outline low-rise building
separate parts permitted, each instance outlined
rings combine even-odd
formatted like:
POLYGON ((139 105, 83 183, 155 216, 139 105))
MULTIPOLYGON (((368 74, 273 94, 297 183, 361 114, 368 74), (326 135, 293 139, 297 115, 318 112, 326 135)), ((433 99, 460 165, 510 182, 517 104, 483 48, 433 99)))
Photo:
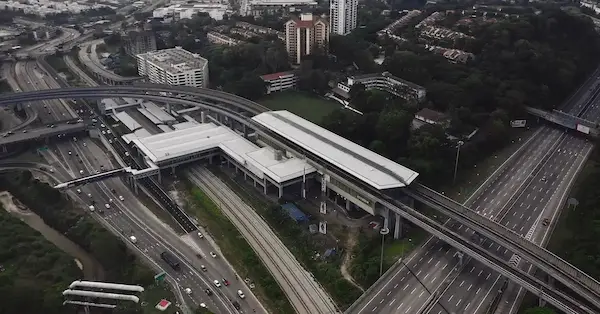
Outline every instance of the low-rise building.
POLYGON ((140 76, 147 77, 150 82, 160 84, 164 84, 176 86, 185 85, 183 86, 201 87, 208 88, 209 78, 208 60, 197 54, 192 53, 179 47, 160 50, 137 55, 138 72, 140 76))
POLYGON ((267 95, 273 92, 282 91, 295 88, 297 86, 298 78, 295 72, 291 71, 281 72, 263 75, 261 78, 267 85, 267 95))
POLYGON ((251 31, 260 34, 270 34, 277 35, 277 37, 283 41, 285 40, 285 33, 271 28, 256 25, 245 22, 236 22, 235 27, 251 31))
POLYGON ((445 128, 450 124, 450 118, 445 114, 428 108, 424 108, 415 114, 415 119, 425 123, 435 125, 439 125, 445 128))
POLYGON ((314 0, 244 0, 240 8, 240 15, 251 15, 257 17, 267 14, 281 13, 281 11, 294 12, 302 11, 306 9, 315 8, 318 4, 318 2, 314 0))
POLYGON ((394 76, 387 72, 379 73, 348 77, 346 82, 341 82, 332 90, 337 94, 347 99, 350 98, 349 93, 352 86, 358 83, 364 85, 366 89, 375 89, 382 90, 406 99, 414 99, 418 101, 423 101, 426 96, 426 89, 423 87, 413 83, 394 76))
POLYGON ((189 3, 179 3, 170 5, 166 7, 158 8, 153 11, 153 18, 167 18, 171 17, 176 20, 183 19, 190 19, 199 13, 208 13, 210 17, 218 21, 223 19, 223 16, 227 13, 232 12, 227 4, 215 3, 196 3, 193 2, 189 3))
POLYGON ((235 46, 243 42, 241 41, 222 34, 215 32, 208 32, 207 34, 207 38, 210 42, 219 45, 235 46))

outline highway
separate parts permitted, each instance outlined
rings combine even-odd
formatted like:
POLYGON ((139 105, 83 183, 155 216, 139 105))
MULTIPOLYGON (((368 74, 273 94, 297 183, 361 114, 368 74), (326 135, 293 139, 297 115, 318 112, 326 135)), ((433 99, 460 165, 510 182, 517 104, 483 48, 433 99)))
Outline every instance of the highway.
MULTIPOLYGON (((337 312, 335 304, 320 285, 313 280, 311 274, 307 272, 262 219, 222 182, 212 182, 221 186, 211 197, 221 199, 223 210, 229 213, 228 217, 241 232, 254 249, 278 282, 296 309, 298 313, 333 313, 337 312), (244 210, 247 216, 252 217, 253 224, 249 224, 245 218, 240 218, 236 215, 242 215, 240 210, 244 210), (228 206, 232 206, 236 209, 232 210, 228 206), (222 195, 228 191, 229 195, 222 195)), ((207 178, 189 173, 190 179, 210 194, 214 189, 212 184, 203 184, 207 178)), ((132 117, 141 116, 136 110, 132 113, 132 117)), ((75 73, 82 72, 77 68, 73 68, 75 73)), ((154 129, 146 126, 148 132, 154 129)), ((214 176, 209 176, 210 180, 215 180, 214 176)), ((147 120, 143 116, 140 120, 147 120)), ((83 79, 87 80, 84 75, 83 79)))
MULTIPOLYGON (((486 219, 478 215, 473 216, 468 210, 455 208, 456 205, 447 205, 448 200, 440 199, 443 203, 442 212, 454 215, 455 219, 462 217, 460 221, 470 224, 487 236, 491 236, 496 240, 518 251, 520 255, 529 256, 541 267, 545 267, 549 269, 559 267, 559 272, 552 271, 550 275, 562 282, 568 282, 574 288, 588 289, 587 282, 564 273, 562 268, 571 269, 581 276, 588 278, 570 265, 560 260, 550 253, 510 233, 503 231, 505 227, 501 225, 491 224, 492 229, 482 229, 482 222, 487 223, 486 219), (556 267, 554 263, 559 263, 556 267)), ((472 243, 467 244, 463 238, 457 238, 457 234, 436 224, 414 210, 396 202, 392 198, 380 194, 382 204, 391 208, 398 206, 402 207, 401 215, 429 231, 434 232, 440 237, 463 249, 474 248, 478 253, 471 250, 471 254, 476 254, 477 258, 488 263, 494 263, 495 270, 507 272, 513 280, 517 280, 531 290, 536 291, 545 284, 522 272, 515 272, 513 268, 507 268, 504 261, 500 263, 493 261, 499 259, 490 252, 483 251, 472 243)), ((97 88, 65 89, 61 91, 46 91, 44 97, 91 97, 110 97, 118 95, 124 97, 138 97, 160 101, 175 102, 188 105, 205 106, 202 104, 191 102, 181 98, 151 95, 146 92, 142 93, 130 92, 140 87, 121 87, 97 88), (117 93, 115 91, 126 91, 117 93)), ((275 138, 263 132, 243 115, 224 109, 213 107, 210 109, 220 114, 226 114, 243 125, 250 123, 250 127, 256 130, 279 145, 287 146, 294 154, 302 154, 289 146, 284 139, 275 138)), ((567 300, 560 291, 549 290, 545 292, 555 295, 549 297, 557 305, 564 306, 563 301, 573 306, 573 300, 567 300)), ((302 152, 310 156, 311 163, 320 170, 322 161, 309 152, 302 152)), ((22 100, 42 98, 29 93, 23 93, 22 100)), ((441 197, 434 191, 436 198, 441 197)), ((353 183, 345 181, 345 185, 353 183)), ((409 191, 414 191, 411 187, 409 191)))
POLYGON ((103 43, 105 39, 99 39, 89 42, 85 42, 80 45, 80 49, 78 55, 80 62, 86 66, 89 70, 98 75, 109 80, 118 82, 127 81, 138 79, 138 77, 125 77, 115 74, 114 72, 107 69, 102 65, 99 59, 98 55, 96 51, 97 45, 103 43))
MULTIPOLYGON (((106 219, 99 209, 96 213, 115 230, 123 230, 126 237, 133 233, 138 239, 137 247, 145 254, 151 258, 151 264, 159 265, 170 275, 180 288, 191 288, 193 293, 188 299, 189 305, 193 306, 205 302, 211 310, 220 313, 236 313, 231 301, 237 299, 236 292, 239 288, 246 293, 246 299, 240 303, 243 309, 248 312, 255 309, 260 313, 265 311, 244 283, 235 280, 236 276, 219 256, 213 260, 206 252, 215 251, 209 238, 199 239, 196 232, 181 236, 160 221, 141 203, 119 179, 110 179, 105 181, 87 185, 81 188, 83 195, 92 194, 92 199, 84 197, 87 208, 92 200, 100 210, 106 204, 111 204, 111 209, 104 209, 106 219), (179 272, 167 267, 158 254, 168 250, 181 261, 182 266, 179 272), (212 284, 213 279, 221 280, 225 278, 230 280, 231 286, 218 289, 212 284), (203 291, 209 287, 215 293, 211 298, 203 291), (198 271, 204 263, 207 271, 198 271), (125 201, 120 200, 118 195, 123 196, 125 201)), ((111 160, 94 142, 87 139, 80 139, 76 141, 72 140, 53 146, 44 153, 54 169, 65 169, 65 182, 80 175, 81 170, 84 175, 105 169, 112 169, 111 160)), ((51 107, 56 107, 55 117, 60 117, 67 109, 60 103, 53 103, 51 107)), ((40 88, 41 81, 36 84, 27 85, 27 89, 40 88)), ((31 77, 23 81, 31 81, 31 77)))
POLYGON ((28 57, 38 57, 44 55, 51 54, 55 52, 58 45, 63 44, 69 41, 75 40, 81 35, 77 30, 68 28, 60 27, 63 33, 58 37, 45 42, 39 43, 22 49, 16 53, 17 57, 21 58, 28 57))
POLYGON ((327 294, 321 285, 313 279, 312 274, 304 269, 294 256, 262 218, 223 182, 208 170, 200 166, 193 166, 187 173, 187 177, 197 186, 207 193, 210 198, 218 203, 221 209, 249 243, 277 281, 295 309, 297 313, 316 313, 330 314, 339 312, 334 302, 327 294))
MULTIPOLYGON (((484 216, 497 221, 525 237, 537 229, 548 229, 540 222, 547 218, 551 220, 560 205, 558 201, 568 190, 570 184, 591 150, 592 144, 581 138, 570 135, 550 127, 543 127, 514 154, 509 163, 499 168, 500 172, 492 175, 492 181, 486 183, 467 200, 466 204, 484 216)), ((438 313, 479 313, 486 310, 504 283, 501 277, 479 262, 471 261, 455 272, 458 260, 454 255, 456 251, 439 241, 430 238, 424 246, 414 252, 400 265, 393 268, 391 276, 386 277, 386 281, 379 284, 357 309, 356 313, 438 313)), ((504 259, 509 260, 513 255, 505 249, 489 241, 485 243, 490 250, 497 251, 504 259)), ((574 114, 584 111, 586 103, 577 99, 567 105, 574 114)), ((593 103, 584 114, 586 119, 597 119, 600 113, 597 105, 593 103)), ((586 99, 591 85, 588 83, 576 97, 586 99)), ((464 228, 463 233, 471 233, 464 228)))

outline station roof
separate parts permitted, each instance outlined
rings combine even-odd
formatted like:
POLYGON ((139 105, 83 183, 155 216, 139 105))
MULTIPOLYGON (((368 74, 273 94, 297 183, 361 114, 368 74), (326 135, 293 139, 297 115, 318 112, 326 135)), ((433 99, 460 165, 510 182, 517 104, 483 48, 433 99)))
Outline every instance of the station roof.
POLYGON ((142 138, 131 139, 135 145, 153 162, 158 164, 167 162, 212 149, 219 148, 231 158, 261 179, 266 175, 276 182, 281 183, 300 177, 304 174, 310 174, 316 170, 304 160, 297 158, 288 158, 283 155, 280 159, 274 149, 268 147, 262 148, 242 137, 229 128, 211 123, 206 123, 187 128, 172 131, 168 133, 162 133, 142 138))
POLYGON ((117 112, 114 116, 116 120, 122 122, 129 130, 134 131, 142 127, 141 126, 141 125, 127 113, 123 111, 121 112, 117 112))
POLYGON ((287 111, 272 111, 256 115, 252 119, 272 131, 288 139, 305 150, 330 163, 357 179, 379 190, 407 186, 418 177, 418 173, 408 168, 390 160, 357 144, 300 117, 287 111))

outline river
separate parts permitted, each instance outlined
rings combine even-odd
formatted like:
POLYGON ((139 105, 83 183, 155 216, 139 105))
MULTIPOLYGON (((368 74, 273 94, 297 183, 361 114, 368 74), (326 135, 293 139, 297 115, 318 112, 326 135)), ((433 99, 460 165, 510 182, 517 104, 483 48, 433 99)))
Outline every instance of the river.
POLYGON ((41 233, 45 238, 66 253, 75 258, 75 261, 84 274, 84 279, 90 280, 101 281, 104 279, 104 272, 100 264, 89 254, 69 239, 46 224, 38 215, 19 204, 15 204, 13 197, 8 191, 0 192, 0 202, 7 212, 25 222, 27 225, 41 233))

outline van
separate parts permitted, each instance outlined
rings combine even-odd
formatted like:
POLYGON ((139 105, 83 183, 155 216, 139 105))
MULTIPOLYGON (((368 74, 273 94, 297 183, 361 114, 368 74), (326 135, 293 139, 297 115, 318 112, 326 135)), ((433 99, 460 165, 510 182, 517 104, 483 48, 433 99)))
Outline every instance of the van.
POLYGON ((138 243, 137 242, 137 238, 136 237, 132 235, 132 236, 129 237, 130 241, 134 244, 138 243))
POLYGON ((89 208, 90 211, 93 212, 95 211, 95 207, 92 205, 90 205, 89 208))

